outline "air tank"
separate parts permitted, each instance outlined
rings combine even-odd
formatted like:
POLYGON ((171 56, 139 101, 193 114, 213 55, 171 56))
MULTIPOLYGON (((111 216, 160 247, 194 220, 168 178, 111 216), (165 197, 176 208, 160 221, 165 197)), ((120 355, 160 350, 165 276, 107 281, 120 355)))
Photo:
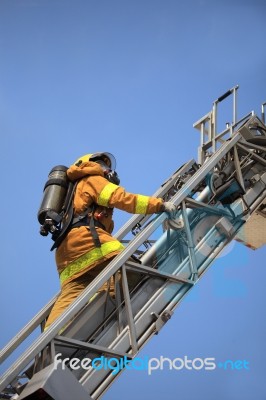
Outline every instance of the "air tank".
POLYGON ((40 207, 38 213, 38 220, 41 225, 44 224, 47 217, 51 218, 51 214, 55 214, 59 215, 62 209, 66 195, 67 190, 68 186, 68 180, 66 172, 68 167, 61 165, 54 167, 49 173, 47 182, 45 184, 43 192, 43 196, 40 207))

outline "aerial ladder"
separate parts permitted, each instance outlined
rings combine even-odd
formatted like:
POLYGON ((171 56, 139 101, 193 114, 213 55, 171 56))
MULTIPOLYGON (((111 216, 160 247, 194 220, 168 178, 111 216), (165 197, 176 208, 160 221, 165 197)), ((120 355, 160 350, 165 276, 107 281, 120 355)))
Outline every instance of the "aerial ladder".
POLYGON ((58 294, 0 351, 0 362, 7 359, 35 333, 35 338, 6 370, 0 379, 0 399, 14 399, 95 400, 101 398, 124 369, 122 363, 119 373, 113 374, 112 362, 125 359, 133 361, 143 347, 168 321, 179 304, 200 279, 223 250, 233 239, 255 250, 266 243, 266 145, 265 102, 259 118, 254 111, 237 120, 237 85, 213 102, 212 110, 193 125, 200 131, 200 143, 197 162, 192 159, 179 168, 160 187, 154 195, 176 205, 177 211, 173 219, 166 214, 133 216, 116 234, 116 238, 125 244, 125 249, 111 261, 105 269, 46 331, 43 327, 58 294), (218 105, 230 95, 233 100, 233 117, 231 123, 227 123, 223 131, 218 132, 218 105), (98 291, 112 276, 115 281, 115 297, 111 298, 107 292, 98 291), (105 368, 97 368, 97 361, 103 357, 111 362, 105 368), (129 276, 133 272, 138 279, 134 287, 129 289, 129 276), (77 369, 71 361, 75 358, 85 367, 77 369))

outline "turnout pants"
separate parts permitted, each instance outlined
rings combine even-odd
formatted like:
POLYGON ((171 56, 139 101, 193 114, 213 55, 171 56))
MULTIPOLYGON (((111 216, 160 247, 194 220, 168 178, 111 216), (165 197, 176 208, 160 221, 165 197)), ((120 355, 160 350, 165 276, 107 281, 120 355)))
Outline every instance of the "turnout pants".
MULTIPOLYGON (((66 309, 83 291, 104 269, 110 262, 111 260, 107 261, 94 267, 80 276, 76 278, 65 284, 62 288, 61 292, 56 301, 46 322, 44 330, 46 330, 66 309)), ((114 277, 111 277, 108 283, 105 283, 97 293, 108 290, 110 296, 114 298, 115 296, 115 288, 114 277)), ((129 289, 131 289, 139 282, 141 278, 140 274, 130 272, 127 274, 128 278, 129 289)))

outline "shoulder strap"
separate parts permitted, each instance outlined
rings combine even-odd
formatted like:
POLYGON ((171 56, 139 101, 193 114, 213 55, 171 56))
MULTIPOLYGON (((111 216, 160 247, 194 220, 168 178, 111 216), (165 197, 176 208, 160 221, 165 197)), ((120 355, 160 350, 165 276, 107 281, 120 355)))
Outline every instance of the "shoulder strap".
POLYGON ((94 213, 96 208, 96 204, 94 203, 86 209, 83 213, 73 218, 71 225, 71 227, 80 226, 87 226, 90 230, 96 248, 97 247, 101 247, 101 244, 98 233, 96 229, 96 226, 101 227, 99 228, 105 229, 105 226, 100 222, 96 220, 95 221, 94 213), (88 213, 92 213, 90 217, 88 217, 88 213))
POLYGON ((101 247, 101 244, 99 236, 95 226, 94 215, 95 208, 95 204, 93 204, 92 207, 92 215, 90 219, 90 226, 89 224, 90 231, 94 241, 95 247, 97 247, 97 248, 101 247))

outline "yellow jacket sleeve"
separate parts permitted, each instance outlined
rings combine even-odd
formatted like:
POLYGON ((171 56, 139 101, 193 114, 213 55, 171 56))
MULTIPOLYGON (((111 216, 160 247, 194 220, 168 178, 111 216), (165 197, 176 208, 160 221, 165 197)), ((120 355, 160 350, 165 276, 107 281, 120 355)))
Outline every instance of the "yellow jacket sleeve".
POLYGON ((101 176, 89 176, 81 181, 78 185, 77 191, 79 195, 74 197, 84 204, 75 204, 75 208, 77 212, 84 211, 85 202, 87 206, 94 202, 95 203, 101 206, 109 208, 117 208, 124 211, 135 214, 149 214, 156 213, 161 211, 163 202, 162 199, 143 195, 126 192, 124 188, 109 182, 107 179, 101 176))

